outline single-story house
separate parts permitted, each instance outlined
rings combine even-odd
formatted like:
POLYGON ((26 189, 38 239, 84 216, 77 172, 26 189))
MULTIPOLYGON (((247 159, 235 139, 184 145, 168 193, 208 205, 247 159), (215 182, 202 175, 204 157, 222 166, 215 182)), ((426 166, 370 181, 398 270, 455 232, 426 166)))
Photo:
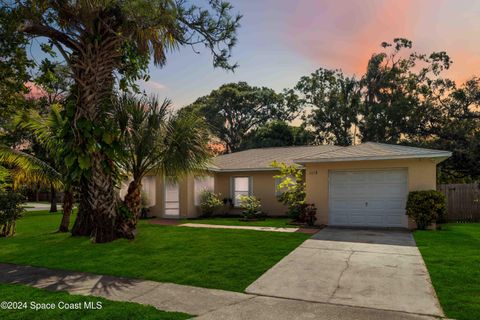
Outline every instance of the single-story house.
POLYGON ((395 145, 368 142, 353 146, 344 147, 331 145, 283 147, 252 149, 219 156, 214 159, 208 175, 200 177, 188 176, 177 182, 169 182, 160 176, 146 176, 143 182, 143 187, 151 206, 150 214, 158 217, 169 218, 192 218, 200 215, 199 198, 201 191, 206 189, 221 194, 221 198, 229 198, 233 200, 233 205, 226 204, 223 213, 239 213, 238 202, 239 195, 253 195, 261 200, 262 211, 268 215, 275 216, 285 215, 287 208, 277 200, 278 192, 276 187, 279 181, 273 177, 279 172, 269 165, 275 160, 289 164, 296 164, 305 170, 306 200, 317 207, 317 224, 341 226, 359 226, 412 228, 415 224, 405 216, 406 197, 409 191, 436 189, 436 180, 437 164, 451 156, 451 152, 395 145))

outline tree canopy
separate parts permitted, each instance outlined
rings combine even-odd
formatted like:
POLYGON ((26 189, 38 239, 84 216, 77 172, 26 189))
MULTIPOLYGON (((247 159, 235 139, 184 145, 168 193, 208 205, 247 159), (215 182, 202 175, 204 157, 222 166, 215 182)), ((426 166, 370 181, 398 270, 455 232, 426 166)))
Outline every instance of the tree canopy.
POLYGON ((209 95, 199 98, 192 104, 186 108, 183 112, 192 112, 204 117, 209 124, 212 132, 217 137, 225 144, 228 152, 233 152, 239 150, 244 142, 246 135, 269 122, 275 120, 286 121, 293 120, 298 114, 300 106, 297 100, 288 93, 284 93, 280 94, 269 88, 263 87, 253 87, 244 82, 226 84, 217 89, 212 91, 209 95))
MULTIPOLYGON (((26 79, 25 70, 31 67, 26 59, 26 47, 36 38, 41 38, 41 49, 64 63, 69 69, 73 82, 69 90, 69 101, 66 105, 65 115, 73 132, 73 142, 68 138, 68 153, 65 157, 71 180, 77 180, 82 190, 78 217, 73 231, 74 235, 92 236, 96 242, 107 242, 115 239, 116 201, 115 193, 116 169, 112 164, 119 149, 119 142, 112 130, 110 112, 112 108, 114 91, 117 87, 123 90, 138 90, 135 84, 138 79, 148 80, 148 67, 150 60, 157 66, 163 66, 167 61, 167 53, 184 46, 191 46, 194 50, 203 45, 213 55, 213 66, 231 70, 238 66, 230 61, 232 48, 236 43, 236 33, 241 16, 237 14, 232 14, 233 8, 227 1, 211 0, 201 6, 185 0, 95 1, 39 1, 17 0, 2 3, 0 15, 2 26, 1 33, 6 36, 0 53, 8 62, 0 66, 6 70, 2 75, 16 80, 5 88, 18 94, 26 79)), ((40 79, 45 83, 51 79, 40 79)))

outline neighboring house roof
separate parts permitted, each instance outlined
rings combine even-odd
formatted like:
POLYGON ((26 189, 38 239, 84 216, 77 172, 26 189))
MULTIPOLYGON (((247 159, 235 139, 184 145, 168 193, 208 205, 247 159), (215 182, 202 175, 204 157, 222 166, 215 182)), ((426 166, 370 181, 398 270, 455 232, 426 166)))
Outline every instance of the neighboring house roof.
POLYGON ((276 170, 269 165, 274 161, 282 162, 288 164, 292 164, 296 158, 317 155, 342 148, 342 147, 330 145, 323 145, 319 146, 303 146, 281 147, 265 148, 251 149, 218 156, 214 158, 213 163, 210 167, 212 171, 253 171, 276 170))
POLYGON ((345 147, 338 149, 334 151, 322 154, 302 157, 296 157, 295 162, 301 164, 315 162, 331 162, 350 161, 373 160, 409 159, 414 158, 437 158, 441 161, 451 156, 451 152, 438 150, 397 145, 378 143, 368 142, 357 145, 345 147))
POLYGON ((439 162, 451 156, 451 152, 438 150, 368 142, 359 145, 344 147, 330 145, 312 146, 300 146, 252 149, 219 156, 215 158, 210 168, 213 171, 231 172, 238 171, 255 171, 276 170, 269 165, 274 161, 283 162, 287 164, 302 164, 316 162, 330 162, 351 161, 374 160, 408 159, 417 158, 434 158, 439 162))

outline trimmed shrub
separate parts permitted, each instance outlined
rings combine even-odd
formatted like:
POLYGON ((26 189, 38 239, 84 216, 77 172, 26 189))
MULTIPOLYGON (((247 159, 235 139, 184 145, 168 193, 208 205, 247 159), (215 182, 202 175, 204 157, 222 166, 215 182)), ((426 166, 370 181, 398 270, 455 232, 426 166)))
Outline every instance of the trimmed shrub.
POLYGON ((210 191, 206 190, 202 191, 202 192, 200 196, 200 207, 202 215, 202 216, 207 217, 211 216, 217 210, 221 207, 223 206, 223 202, 218 195, 210 191))
POLYGON ((23 214, 25 210, 22 205, 25 203, 25 198, 22 194, 14 192, 9 191, 7 192, 0 192, 0 237, 4 237, 13 236, 15 233, 16 224, 16 220, 20 218, 23 214))
POLYGON ((308 225, 311 226, 312 226, 316 223, 314 222, 318 219, 316 217, 317 209, 314 204, 306 204, 305 208, 299 218, 299 221, 304 222, 308 225))
POLYGON ((242 213, 245 219, 253 219, 258 218, 261 214, 261 210, 260 212, 261 205, 260 200, 253 196, 241 196, 240 198, 241 204, 240 202, 240 206, 243 210, 242 213))
POLYGON ((442 218, 442 217, 446 212, 446 198, 444 194, 435 190, 429 190, 427 191, 413 191, 409 193, 407 201, 406 214, 416 222, 417 228, 422 230, 432 223, 442 218))

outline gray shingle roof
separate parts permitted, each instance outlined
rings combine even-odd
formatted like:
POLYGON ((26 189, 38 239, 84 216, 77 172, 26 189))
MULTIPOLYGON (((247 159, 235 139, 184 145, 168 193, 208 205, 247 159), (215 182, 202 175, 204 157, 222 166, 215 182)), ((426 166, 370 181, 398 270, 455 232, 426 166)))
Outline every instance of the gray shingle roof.
POLYGON ((326 153, 295 158, 295 163, 322 162, 352 161, 371 160, 403 159, 416 158, 447 158, 451 156, 451 152, 445 151, 421 148, 387 144, 369 142, 358 145, 340 148, 326 153))
POLYGON ((274 170, 270 165, 274 160, 290 164, 294 163, 294 159, 322 154, 323 153, 333 151, 338 149, 342 149, 342 147, 330 145, 323 145, 319 146, 304 146, 282 147, 251 149, 247 150, 219 156, 215 158, 211 167, 211 170, 218 171, 238 171, 261 170, 274 170))
POLYGON ((344 147, 330 145, 312 146, 302 146, 250 149, 243 151, 222 155, 215 158, 210 168, 213 171, 255 171, 274 170, 270 166, 271 162, 276 161, 283 162, 289 164, 295 163, 300 164, 316 162, 331 162, 350 161, 373 160, 403 159, 418 158, 436 158, 443 160, 451 156, 451 152, 445 151, 396 145, 367 142, 359 145, 344 147))

